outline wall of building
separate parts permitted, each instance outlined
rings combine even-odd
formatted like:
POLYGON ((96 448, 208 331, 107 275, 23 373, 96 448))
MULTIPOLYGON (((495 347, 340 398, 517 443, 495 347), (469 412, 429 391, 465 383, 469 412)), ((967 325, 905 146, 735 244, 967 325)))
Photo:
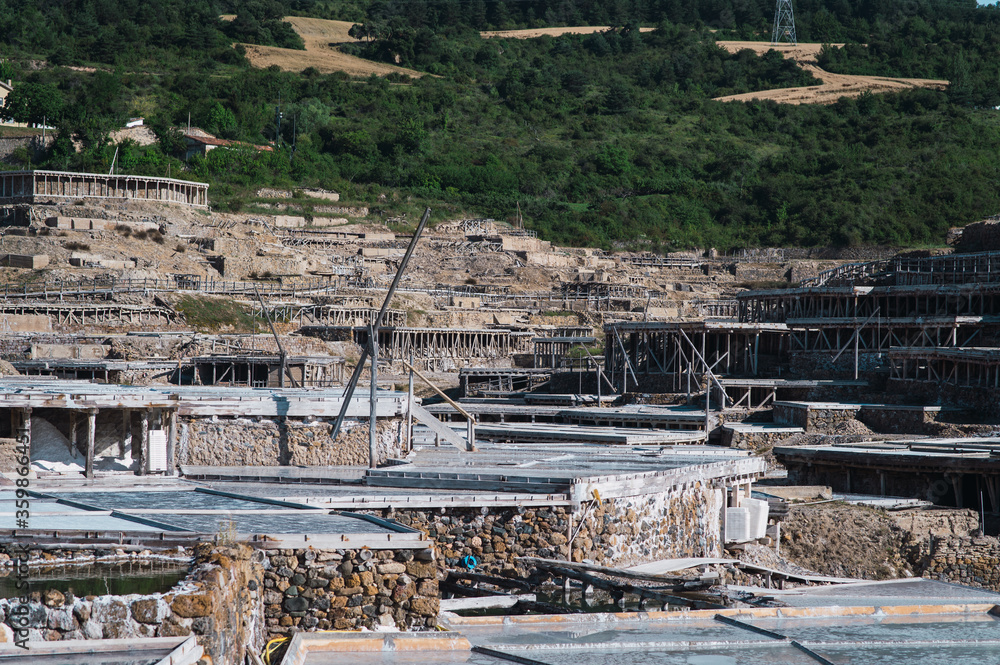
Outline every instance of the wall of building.
MULTIPOLYGON (((340 465, 367 465, 369 461, 369 439, 367 423, 345 422, 345 429, 336 442, 331 437, 333 426, 332 419, 309 422, 272 419, 226 418, 210 419, 181 417, 179 421, 177 462, 183 465, 230 466, 273 466, 296 465, 317 466, 340 465)), ((377 426, 378 463, 402 454, 400 445, 403 423, 401 419, 380 420, 377 426)))

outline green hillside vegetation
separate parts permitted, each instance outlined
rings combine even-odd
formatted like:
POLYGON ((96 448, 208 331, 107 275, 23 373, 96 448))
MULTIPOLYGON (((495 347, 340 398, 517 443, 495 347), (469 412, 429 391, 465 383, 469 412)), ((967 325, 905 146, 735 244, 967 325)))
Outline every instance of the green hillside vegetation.
POLYGON ((249 205, 258 186, 319 186, 341 191, 345 201, 365 202, 391 215, 431 206, 444 213, 506 218, 519 206, 529 227, 557 243, 664 250, 711 246, 722 248, 769 245, 940 244, 947 229, 998 212, 999 115, 992 108, 1000 74, 996 51, 1000 12, 963 1, 913 3, 807 0, 795 4, 800 37, 871 44, 823 51, 823 65, 835 71, 954 78, 957 84, 945 92, 921 90, 842 101, 826 107, 714 102, 713 97, 762 89, 815 84, 810 76, 777 54, 728 53, 714 44, 716 38, 757 38, 769 29, 771 2, 670 0, 658 3, 421 1, 212 3, 166 0, 140 6, 110 0, 0 9, 0 23, 10 55, 0 76, 18 82, 3 112, 10 118, 56 123, 60 138, 38 167, 107 171, 115 151, 106 136, 129 116, 142 114, 160 137, 160 146, 119 145, 122 171, 208 181, 214 206, 235 209, 249 205), (301 41, 279 18, 287 13, 359 21, 375 38, 344 47, 355 54, 428 72, 436 76, 357 79, 308 70, 300 74, 250 68, 234 40, 301 48, 301 41), (251 143, 276 142, 274 152, 221 148, 185 164, 179 127, 188 123, 223 137, 251 143), (476 30, 561 24, 615 24, 604 35, 482 40, 476 30), (283 135, 275 136, 275 111, 280 99, 283 135), (69 137, 81 139, 85 149, 75 153, 69 137), (654 32, 639 33, 639 23, 657 26, 654 32), (230 23, 216 18, 227 12, 238 16, 230 23))

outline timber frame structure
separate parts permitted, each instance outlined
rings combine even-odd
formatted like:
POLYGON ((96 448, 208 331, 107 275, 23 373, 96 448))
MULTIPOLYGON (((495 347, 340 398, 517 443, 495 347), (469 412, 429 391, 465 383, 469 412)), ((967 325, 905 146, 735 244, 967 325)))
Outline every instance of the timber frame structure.
POLYGON ((931 439, 916 441, 867 442, 826 446, 775 447, 773 451, 779 461, 789 469, 789 478, 800 484, 815 484, 830 485, 835 491, 850 493, 854 492, 887 496, 912 496, 921 491, 927 493, 927 500, 957 507, 972 506, 979 507, 982 498, 986 508, 995 515, 1000 513, 1000 451, 993 439, 931 439))
POLYGON ((1000 390, 1000 349, 994 347, 986 348, 956 348, 894 349, 889 352, 890 378, 895 380, 913 382, 927 382, 962 387, 1000 390))
MULTIPOLYGON (((379 310, 371 307, 343 307, 325 304, 280 302, 267 304, 267 308, 274 319, 287 323, 296 322, 299 326, 306 325, 342 327, 367 327, 373 323, 379 310)), ((404 325, 408 314, 403 310, 387 309, 384 316, 385 324, 392 327, 404 325)), ((255 317, 264 318, 264 312, 259 301, 246 301, 245 304, 255 317)))
POLYGON ((713 376, 720 374, 760 375, 762 360, 770 362, 782 355, 786 348, 788 328, 783 324, 751 324, 729 321, 696 321, 692 322, 616 322, 605 325, 605 370, 613 384, 626 392, 630 384, 634 389, 640 377, 661 376, 668 382, 665 387, 676 393, 703 391, 702 380, 706 375, 711 377, 721 400, 726 392, 713 376))
POLYGON ((72 326, 109 325, 113 326, 136 325, 148 326, 153 325, 166 325, 175 321, 175 313, 167 308, 154 306, 119 304, 111 302, 103 303, 56 303, 25 301, 18 302, 11 301, 0 304, 0 315, 39 315, 49 317, 53 325, 72 326))
POLYGON ((151 202, 180 204, 200 208, 208 208, 208 184, 167 178, 143 176, 64 172, 56 171, 31 170, 0 172, 0 204, 42 203, 51 199, 131 199, 151 202))
MULTIPOLYGON (((530 342, 534 335, 529 332, 514 332, 508 329, 466 329, 395 327, 384 326, 378 329, 378 346, 381 357, 390 362, 408 360, 412 357, 414 361, 432 371, 450 365, 461 366, 473 361, 497 361, 509 359, 513 354, 530 352, 530 342)), ((301 333, 317 335, 324 339, 350 340, 363 347, 368 344, 369 329, 364 327, 328 327, 303 328, 301 333)))
MULTIPOLYGON (((85 454, 85 477, 92 478, 95 473, 95 448, 99 421, 103 432, 110 430, 122 433, 117 445, 120 457, 130 450, 139 462, 138 473, 161 472, 172 475, 176 468, 176 453, 180 436, 178 418, 193 419, 243 418, 278 419, 298 418, 311 420, 336 417, 346 399, 342 389, 264 389, 163 386, 128 386, 31 377, 2 377, 0 384, 0 434, 9 429, 9 436, 30 447, 32 414, 69 429, 67 439, 85 454), (85 417, 82 438, 78 433, 81 414, 85 417), (134 435, 135 430, 142 430, 139 438, 134 435)), ((346 416, 356 419, 374 414, 381 418, 401 416, 405 411, 407 399, 406 393, 378 393, 374 410, 368 398, 352 398, 347 405, 346 416)))
MULTIPOLYGON (((180 385, 230 386, 257 388, 272 388, 283 387, 283 362, 279 355, 210 355, 188 359, 172 374, 171 382, 180 385)), ((343 385, 345 373, 346 359, 339 357, 310 357, 288 356, 284 362, 284 369, 297 385, 303 387, 329 387, 343 385)))
POLYGON ((797 320, 837 319, 857 319, 863 321, 871 317, 887 319, 925 317, 967 317, 1000 316, 1000 283, 869 287, 860 286, 814 287, 745 292, 738 295, 739 320, 743 322, 791 322, 797 320))

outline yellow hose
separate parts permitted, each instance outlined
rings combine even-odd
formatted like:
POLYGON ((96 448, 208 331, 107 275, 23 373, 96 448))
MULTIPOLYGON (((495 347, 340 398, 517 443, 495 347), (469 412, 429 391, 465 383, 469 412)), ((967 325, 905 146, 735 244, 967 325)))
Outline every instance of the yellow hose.
POLYGON ((280 637, 278 638, 274 638, 267 642, 261 655, 262 659, 266 665, 273 665, 277 665, 277 661, 273 664, 271 661, 271 656, 276 653, 281 646, 291 640, 287 637, 280 637))

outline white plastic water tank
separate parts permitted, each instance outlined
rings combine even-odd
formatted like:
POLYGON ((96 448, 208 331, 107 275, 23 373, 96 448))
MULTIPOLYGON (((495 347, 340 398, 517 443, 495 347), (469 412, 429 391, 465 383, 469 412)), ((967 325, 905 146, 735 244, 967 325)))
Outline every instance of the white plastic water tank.
POLYGON ((741 499, 741 505, 749 510, 749 539, 756 539, 763 538, 766 534, 769 509, 767 501, 758 499, 748 498, 741 499))
POLYGON ((750 532, 750 511, 745 507, 731 508, 726 508, 725 538, 725 542, 744 542, 751 539, 750 532))

